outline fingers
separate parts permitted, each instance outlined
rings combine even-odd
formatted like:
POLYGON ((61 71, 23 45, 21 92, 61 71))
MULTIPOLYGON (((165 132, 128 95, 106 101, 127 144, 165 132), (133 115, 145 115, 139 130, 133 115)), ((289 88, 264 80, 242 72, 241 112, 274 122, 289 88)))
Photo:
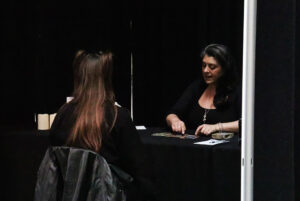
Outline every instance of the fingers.
MULTIPOLYGON (((203 124, 199 126, 198 126, 195 132, 195 135, 199 135, 200 133, 205 135, 209 135, 217 130, 215 126, 216 125, 207 124, 203 124)), ((186 128, 186 127, 183 121, 176 121, 172 124, 171 129, 172 127, 172 131, 180 133, 185 134, 186 128)))
POLYGON ((211 129, 207 126, 206 126, 201 130, 201 134, 202 133, 205 135, 209 135, 211 133, 211 129))
POLYGON ((174 124, 172 124, 172 131, 177 132, 177 126, 174 124))
POLYGON ((198 127, 195 132, 195 135, 199 135, 200 133, 205 135, 209 135, 214 132, 214 129, 213 125, 203 124, 199 126, 198 127))
POLYGON ((201 132, 203 127, 204 127, 204 124, 203 124, 199 126, 198 127, 195 132, 195 135, 197 135, 201 133, 203 132, 201 132))
POLYGON ((172 131, 184 134, 186 129, 184 122, 180 121, 177 121, 173 123, 171 127, 172 127, 172 131))
POLYGON ((185 134, 185 132, 186 128, 184 123, 183 122, 181 133, 184 134, 185 134))
POLYGON ((172 130, 175 132, 179 132, 180 128, 178 123, 174 123, 173 125, 172 123, 172 130))

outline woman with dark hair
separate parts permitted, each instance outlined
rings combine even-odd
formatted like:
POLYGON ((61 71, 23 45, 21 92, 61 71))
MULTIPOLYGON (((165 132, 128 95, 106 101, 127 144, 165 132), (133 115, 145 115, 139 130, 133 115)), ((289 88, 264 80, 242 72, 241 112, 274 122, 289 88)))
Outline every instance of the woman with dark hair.
POLYGON ((89 52, 81 50, 77 52, 73 63, 74 73, 74 81, 73 100, 63 105, 58 112, 50 130, 50 138, 52 146, 68 146, 89 149, 98 153, 105 158, 108 163, 117 166, 134 178, 134 182, 127 187, 127 196, 128 200, 144 200, 152 197, 152 188, 148 173, 145 169, 145 156, 139 136, 132 121, 128 111, 124 108, 116 106, 112 84, 113 56, 111 52, 89 52))
POLYGON ((218 44, 211 44, 204 48, 205 49, 201 52, 202 74, 200 79, 192 83, 187 89, 170 111, 166 118, 166 122, 174 132, 179 132, 184 134, 186 129, 195 129, 195 135, 202 134, 209 135, 215 132, 239 132, 239 120, 241 116, 241 91, 237 81, 237 74, 232 56, 226 46, 218 44))

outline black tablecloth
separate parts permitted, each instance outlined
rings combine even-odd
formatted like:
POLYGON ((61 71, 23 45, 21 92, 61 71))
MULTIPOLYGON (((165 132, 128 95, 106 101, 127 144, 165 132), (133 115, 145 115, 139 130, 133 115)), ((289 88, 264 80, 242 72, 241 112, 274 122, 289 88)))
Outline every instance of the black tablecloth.
POLYGON ((1 187, 0 190, 0 201, 32 201, 33 199, 34 190, 36 179, 37 171, 46 150, 49 145, 48 136, 48 132, 28 131, 0 131, 0 159, 1 163, 0 180, 1 187))
MULTIPOLYGON (((211 146, 197 145, 192 143, 199 141, 208 140, 208 137, 201 137, 195 140, 151 136, 152 133, 164 131, 159 128, 147 128, 149 129, 139 131, 142 141, 145 145, 149 158, 151 166, 147 167, 153 171, 157 187, 160 193, 160 198, 164 201, 223 201, 227 200, 234 201, 240 200, 240 146, 236 136, 228 143, 211 146)), ((49 145, 48 136, 48 132, 34 131, 17 131, 15 132, 8 132, 0 134, 0 138, 1 182, 2 186, 0 196, 0 201, 31 201, 33 197, 36 175, 38 168, 46 150, 49 145)))
MULTIPOLYGON (((160 191, 162 200, 175 201, 191 201, 195 200, 200 201, 236 201, 240 200, 240 147, 237 135, 228 141, 230 142, 213 146, 197 145, 194 142, 208 140, 212 138, 203 136, 195 140, 151 136, 151 133, 156 133, 164 130, 157 128, 150 128, 143 131, 139 131, 143 142, 146 146, 155 176, 157 186, 160 191)), ((193 133, 191 130, 186 132, 193 133)))

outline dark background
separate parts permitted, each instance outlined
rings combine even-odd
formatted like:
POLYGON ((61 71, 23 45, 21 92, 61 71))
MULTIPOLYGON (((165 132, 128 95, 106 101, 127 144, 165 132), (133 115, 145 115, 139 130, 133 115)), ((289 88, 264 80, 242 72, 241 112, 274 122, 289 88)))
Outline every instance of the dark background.
POLYGON ((295 9, 292 9, 296 12, 295 17, 296 15, 296 19, 295 21, 296 25, 295 32, 296 32, 294 40, 295 40, 295 46, 294 44, 295 52, 295 67, 293 73, 295 73, 295 86, 294 84, 295 100, 294 105, 295 109, 294 111, 295 117, 294 126, 295 130, 294 135, 294 153, 293 153, 295 164, 294 162, 295 178, 295 200, 300 200, 300 190, 299 192, 300 186, 300 155, 300 134, 299 136, 300 130, 300 123, 299 125, 300 119, 300 95, 299 91, 300 87, 300 72, 299 68, 300 64, 300 37, 296 36, 299 35, 300 31, 300 3, 296 3, 295 9))
MULTIPOLYGON (((115 56, 114 86, 118 103, 130 109, 130 52, 133 52, 134 76, 134 122, 148 126, 164 126, 164 115, 191 82, 200 75, 199 58, 199 51, 209 43, 221 43, 229 46, 237 62, 240 72, 242 63, 243 1, 235 0, 226 1, 204 0, 198 2, 162 0, 93 1, 89 0, 81 3, 65 3, 61 1, 41 1, 33 0, 24 2, 15 0, 7 2, 0 8, 1 18, 0 90, 1 94, 0 103, 2 107, 0 118, 1 136, 7 130, 35 129, 34 113, 54 113, 65 101, 66 96, 70 96, 72 91, 72 60, 76 50, 83 48, 111 49, 115 56)), ((297 91, 300 82, 296 78, 300 76, 298 67, 299 61, 299 40, 296 35, 299 31, 299 4, 294 0, 281 0, 269 2, 258 0, 257 31, 255 113, 255 140, 254 201, 294 200, 299 197, 299 167, 299 134, 299 107, 300 97, 297 91)), ((6 149, 1 154, 9 154, 6 149)), ((14 189, 5 189, 12 192, 14 189)))
POLYGON ((293 137, 297 135, 298 130, 294 127, 297 123, 295 106, 299 105, 295 99, 297 92, 295 71, 297 67, 296 63, 297 59, 295 55, 298 49, 296 45, 296 29, 300 24, 296 24, 296 1, 293 0, 281 1, 274 2, 258 1, 257 8, 257 28, 256 67, 255 82, 256 86, 255 95, 255 123, 254 178, 254 201, 261 201, 268 200, 281 201, 285 200, 289 201, 295 200, 295 192, 299 197, 299 189, 295 188, 295 181, 294 172, 300 170, 294 169, 297 156, 293 154, 299 149, 299 142, 293 137))
POLYGON ((211 43, 221 43, 230 47, 237 61, 239 69, 241 69, 242 47, 242 28, 243 6, 240 1, 235 0, 219 3, 212 1, 204 1, 196 3, 177 4, 172 1, 136 1, 131 0, 123 1, 114 0, 110 1, 97 1, 89 0, 84 3, 71 4, 53 1, 32 1, 27 3, 14 1, 7 6, 0 8, 3 10, 1 46, 1 90, 4 98, 1 99, 1 105, 6 106, 0 116, 0 124, 5 127, 9 126, 25 128, 33 128, 34 113, 54 113, 65 101, 66 97, 71 95, 73 85, 72 76, 72 62, 75 52, 79 49, 111 49, 115 55, 114 84, 117 102, 121 105, 130 109, 130 52, 133 52, 134 78, 134 119, 137 124, 152 125, 164 125, 164 114, 173 105, 187 85, 200 75, 199 54, 202 48, 211 43))

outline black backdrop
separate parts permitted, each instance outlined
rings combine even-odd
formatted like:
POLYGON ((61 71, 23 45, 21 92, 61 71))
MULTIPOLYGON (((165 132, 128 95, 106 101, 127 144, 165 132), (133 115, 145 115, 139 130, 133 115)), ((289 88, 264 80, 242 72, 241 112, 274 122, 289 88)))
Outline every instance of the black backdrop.
POLYGON ((3 17, 1 23, 2 28, 1 47, 1 88, 2 96, 0 104, 4 107, 0 115, 1 125, 3 127, 33 128, 34 113, 54 113, 65 101, 67 96, 70 96, 72 91, 72 69, 71 65, 75 52, 79 49, 109 49, 114 52, 116 65, 115 72, 115 86, 117 93, 117 99, 125 105, 129 105, 130 97, 130 72, 128 68, 130 64, 129 33, 128 18, 129 20, 128 7, 129 5, 120 1, 95 1, 91 0, 84 3, 66 3, 59 1, 11 1, 5 6, 1 7, 3 17))
MULTIPOLYGON (((54 113, 70 94, 72 90, 72 74, 71 63, 76 50, 82 48, 110 48, 114 52, 116 60, 114 82, 117 100, 122 105, 129 108, 130 104, 130 51, 133 51, 134 73, 134 119, 137 124, 152 125, 164 125, 163 119, 165 113, 181 94, 185 87, 199 75, 199 51, 209 43, 223 43, 231 48, 240 68, 242 61, 242 24, 243 8, 242 1, 234 0, 227 1, 203 0, 196 3, 187 1, 181 2, 163 0, 148 1, 144 0, 128 1, 86 1, 80 4, 57 1, 16 1, 6 2, 6 6, 1 6, 1 62, 0 67, 1 77, 0 82, 1 98, 0 127, 12 129, 34 129, 33 114, 37 112, 54 113), (132 31, 129 25, 132 19, 132 31)), ((296 78, 300 71, 295 67, 300 63, 295 55, 299 56, 299 41, 295 35, 299 30, 297 15, 296 0, 281 0, 269 2, 258 0, 256 91, 255 122, 255 158, 254 197, 256 201, 293 200, 300 182, 294 179, 299 177, 299 159, 297 159, 299 140, 298 132, 299 112, 299 95, 297 91, 299 82, 296 78)), ((299 198, 299 193, 295 196, 299 198)))
POLYGON ((300 95, 299 91, 300 87, 300 72, 299 68, 300 64, 300 37, 296 37, 299 36, 300 30, 300 15, 299 17, 300 11, 300 3, 297 3, 295 7, 296 11, 296 25, 295 44, 295 48, 296 52, 295 53, 296 57, 295 62, 295 72, 294 70, 295 76, 295 106, 295 119, 294 150, 294 158, 295 164, 294 168, 295 172, 295 191, 296 195, 295 196, 295 200, 300 200, 300 190, 299 192, 300 186, 300 147, 300 134, 299 136, 300 130, 300 123, 299 125, 300 119, 300 95))
POLYGON ((32 1, 27 3, 15 1, 6 7, 2 7, 4 17, 2 21, 3 33, 1 51, 1 76, 1 90, 3 95, 0 104, 6 106, 0 116, 1 126, 6 126, 33 128, 34 113, 54 113, 64 103, 66 96, 71 96, 72 86, 72 72, 71 63, 76 50, 83 48, 111 49, 115 55, 114 86, 118 103, 130 109, 130 52, 133 52, 134 78, 134 119, 137 124, 154 125, 164 125, 164 114, 171 107, 187 85, 199 75, 199 51, 209 43, 223 43, 231 48, 241 70, 243 4, 239 0, 234 0, 218 3, 206 0, 199 3, 189 2, 177 4, 173 1, 166 0, 162 1, 129 1, 99 1, 89 0, 84 3, 72 4, 55 1, 32 1))
POLYGON ((254 201, 274 200, 272 201, 294 200, 295 194, 293 193, 300 189, 294 189, 294 156, 293 151, 294 147, 295 119, 295 93, 298 93, 295 89, 295 37, 296 25, 295 21, 296 17, 296 1, 291 0, 285 1, 274 1, 270 2, 262 1, 258 1, 256 61, 256 75, 255 106, 255 126, 254 175, 254 201))
POLYGON ((140 1, 136 6, 133 19, 135 18, 133 28, 134 46, 134 119, 137 124, 154 125, 165 125, 164 120, 166 111, 172 106, 182 93, 187 86, 200 75, 199 54, 202 48, 211 43, 222 43, 229 46, 237 60, 239 69, 241 69, 242 45, 243 4, 239 1, 235 0, 227 1, 199 1, 196 3, 192 1, 180 2, 164 0, 165 1, 140 1))

